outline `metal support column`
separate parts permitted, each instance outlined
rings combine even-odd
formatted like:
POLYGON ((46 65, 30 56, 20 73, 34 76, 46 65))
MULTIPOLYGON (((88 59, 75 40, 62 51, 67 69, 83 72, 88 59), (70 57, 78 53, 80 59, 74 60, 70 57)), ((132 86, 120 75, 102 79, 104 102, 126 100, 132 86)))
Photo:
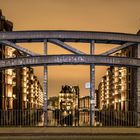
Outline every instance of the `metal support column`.
MULTIPOLYGON (((136 78, 137 82, 137 88, 136 86, 137 92, 137 127, 140 127, 140 67, 138 67, 137 70, 137 80, 136 78)), ((137 53, 137 58, 140 58, 140 44, 138 44, 137 53)))
MULTIPOLYGON (((95 87, 95 69, 94 64, 91 64, 90 67, 90 125, 91 127, 94 126, 94 112, 95 114, 94 109, 94 103, 95 105, 94 101, 95 87)), ((93 39, 90 43, 90 54, 93 55, 94 53, 94 41, 93 39)))
MULTIPOLYGON (((48 115, 47 110, 47 106, 48 92, 48 72, 47 65, 44 65, 44 126, 47 126, 47 118, 48 120, 47 113, 48 115)), ((47 55, 47 40, 44 40, 44 54, 47 55)))

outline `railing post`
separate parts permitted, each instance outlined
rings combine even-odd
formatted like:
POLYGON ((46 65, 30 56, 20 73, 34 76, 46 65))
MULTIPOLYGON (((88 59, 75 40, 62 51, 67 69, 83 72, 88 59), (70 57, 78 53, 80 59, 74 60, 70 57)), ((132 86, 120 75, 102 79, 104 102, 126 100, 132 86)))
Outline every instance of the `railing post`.
MULTIPOLYGON (((44 126, 47 126, 47 118, 48 120, 47 113, 48 115, 47 110, 47 106, 48 92, 48 72, 47 65, 44 65, 44 126)), ((47 40, 44 40, 44 54, 47 55, 47 40)))
MULTIPOLYGON (((95 112, 94 107, 94 101, 95 87, 95 69, 94 64, 91 64, 90 67, 90 125, 91 127, 94 126, 94 110, 95 112)), ((90 43, 90 55, 93 55, 94 53, 94 41, 93 39, 90 43)))

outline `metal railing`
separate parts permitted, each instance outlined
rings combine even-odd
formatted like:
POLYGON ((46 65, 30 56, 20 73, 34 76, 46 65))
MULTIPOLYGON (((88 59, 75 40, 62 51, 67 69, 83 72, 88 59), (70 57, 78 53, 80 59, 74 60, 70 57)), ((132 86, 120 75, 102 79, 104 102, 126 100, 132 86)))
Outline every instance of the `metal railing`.
POLYGON ((1 127, 12 126, 39 126, 39 123, 42 122, 43 112, 43 110, 3 110, 5 111, 1 110, 0 113, 0 125, 1 127))
POLYGON ((96 111, 95 114, 95 126, 113 127, 135 127, 137 122, 137 113, 135 112, 130 111, 126 112, 120 111, 96 111))
MULTIPOLYGON (((38 109, 36 110, 7 110, 5 111, 1 110, 0 113, 0 127, 14 127, 18 126, 23 127, 33 127, 44 126, 44 113, 42 109, 38 109)), ((47 126, 64 126, 71 127, 73 126, 77 127, 84 126, 90 126, 90 114, 88 110, 82 111, 84 110, 72 110, 68 111, 56 109, 57 110, 48 110, 47 115, 47 126)), ((137 112, 129 111, 130 112, 114 111, 94 111, 94 126, 99 127, 135 127, 137 126, 137 122, 138 114, 137 112)))

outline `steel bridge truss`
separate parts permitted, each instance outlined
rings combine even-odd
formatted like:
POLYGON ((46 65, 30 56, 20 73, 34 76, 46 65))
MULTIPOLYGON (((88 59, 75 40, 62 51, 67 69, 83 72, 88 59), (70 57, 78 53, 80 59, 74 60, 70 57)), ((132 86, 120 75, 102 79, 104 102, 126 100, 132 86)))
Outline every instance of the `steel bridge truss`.
POLYGON ((119 33, 103 32, 69 31, 52 31, 48 30, 50 31, 22 31, 4 32, 0 32, 0 43, 6 45, 7 45, 20 51, 27 55, 26 57, 4 59, 0 60, 0 68, 2 69, 18 67, 33 66, 39 66, 43 65, 44 67, 44 113, 45 111, 44 122, 45 126, 47 126, 47 108, 48 86, 48 73, 47 66, 56 65, 89 65, 90 67, 90 103, 90 126, 94 126, 94 103, 95 81, 95 65, 118 66, 118 67, 122 66, 129 67, 137 67, 139 70, 140 64, 140 59, 138 58, 128 58, 124 57, 108 56, 108 55, 112 54, 122 49, 132 46, 134 47, 140 43, 140 35, 130 34, 119 33), (23 43, 25 42, 44 42, 44 55, 40 55, 32 52, 16 44, 17 43, 23 43), (49 55, 47 54, 48 42, 52 43, 69 51, 73 53, 72 55, 49 55), (115 48, 103 53, 99 55, 95 55, 94 52, 95 47, 95 43, 114 44, 118 44, 119 46, 115 48), (76 42, 89 43, 90 51, 89 55, 77 49, 67 44, 67 42, 76 42))

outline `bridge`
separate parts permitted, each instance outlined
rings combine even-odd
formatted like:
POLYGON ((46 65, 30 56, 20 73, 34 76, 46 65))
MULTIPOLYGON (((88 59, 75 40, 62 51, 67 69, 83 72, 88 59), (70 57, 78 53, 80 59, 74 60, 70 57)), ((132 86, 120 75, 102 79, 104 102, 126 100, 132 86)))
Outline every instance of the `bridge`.
MULTIPOLYGON (((137 112, 140 113, 140 109, 139 105, 140 101, 140 67, 140 35, 132 34, 121 33, 107 32, 102 32, 80 31, 75 31, 48 30, 44 31, 20 31, 4 32, 0 32, 0 43, 14 48, 26 54, 26 57, 12 58, 8 58, 0 60, 0 68, 2 69, 18 67, 31 66, 44 66, 44 100, 45 124, 47 127, 47 101, 48 91, 47 87, 48 83, 47 72, 47 66, 56 65, 90 65, 90 81, 91 85, 90 90, 90 126, 94 126, 94 102, 95 82, 95 78, 94 69, 95 65, 100 65, 124 67, 133 67, 137 68, 136 78, 137 84, 137 112), (15 43, 29 43, 31 42, 44 42, 44 55, 37 54, 26 49, 20 46, 15 43), (52 43, 73 53, 72 55, 48 55, 47 52, 48 42, 52 43), (136 52, 135 58, 114 56, 108 56, 120 50, 121 50, 126 48, 130 46, 134 47, 137 51, 136 52), (94 54, 95 43, 110 44, 116 44, 119 46, 106 52, 99 55, 94 54), (73 46, 66 44, 70 42, 83 43, 88 43, 90 48, 90 53, 88 54, 77 49, 76 50, 73 46)), ((138 118, 138 124, 140 127, 140 121, 138 118)), ((140 115, 137 116, 140 118, 140 115)))

